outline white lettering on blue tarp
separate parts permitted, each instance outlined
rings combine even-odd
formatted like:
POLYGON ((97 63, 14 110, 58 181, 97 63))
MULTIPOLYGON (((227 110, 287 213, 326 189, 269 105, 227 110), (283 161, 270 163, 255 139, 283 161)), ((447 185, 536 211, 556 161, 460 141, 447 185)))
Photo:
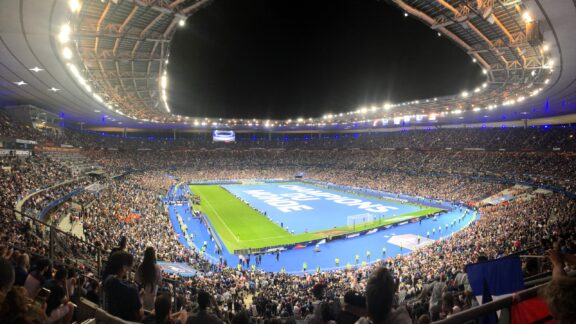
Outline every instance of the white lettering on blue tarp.
POLYGON ((398 208, 368 201, 356 198, 352 198, 311 188, 295 185, 281 185, 277 187, 295 191, 291 193, 276 194, 262 190, 248 190, 243 192, 269 205, 274 207, 283 212, 288 212, 306 210, 314 210, 310 206, 299 203, 302 201, 309 201, 322 199, 347 206, 353 207, 370 212, 381 213, 385 213, 391 210, 398 210, 398 208))

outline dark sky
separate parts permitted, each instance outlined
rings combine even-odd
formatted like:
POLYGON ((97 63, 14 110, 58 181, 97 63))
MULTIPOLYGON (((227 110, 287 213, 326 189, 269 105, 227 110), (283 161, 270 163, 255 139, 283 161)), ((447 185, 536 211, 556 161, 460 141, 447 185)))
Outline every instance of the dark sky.
POLYGON ((177 30, 172 44, 169 68, 169 98, 173 113, 190 116, 244 118, 277 118, 318 117, 328 113, 346 112, 367 105, 404 101, 458 93, 476 86, 485 81, 480 69, 464 51, 445 37, 438 37, 435 31, 413 18, 406 18, 398 8, 382 1, 370 0, 309 0, 303 1, 267 0, 216 0, 189 18, 186 27, 177 30))

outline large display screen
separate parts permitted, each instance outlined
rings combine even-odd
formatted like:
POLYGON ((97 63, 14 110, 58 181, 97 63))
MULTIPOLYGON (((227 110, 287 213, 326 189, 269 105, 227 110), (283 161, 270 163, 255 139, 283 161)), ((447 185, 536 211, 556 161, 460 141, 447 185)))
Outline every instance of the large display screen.
POLYGON ((214 130, 213 133, 213 141, 216 142, 235 142, 235 135, 234 131, 230 130, 214 130))

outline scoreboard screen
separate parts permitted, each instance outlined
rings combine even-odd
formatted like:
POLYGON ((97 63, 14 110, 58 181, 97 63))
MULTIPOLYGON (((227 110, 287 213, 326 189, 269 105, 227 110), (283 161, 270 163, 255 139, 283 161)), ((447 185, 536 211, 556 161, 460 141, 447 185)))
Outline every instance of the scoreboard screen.
POLYGON ((213 142, 235 142, 235 135, 234 131, 230 130, 214 130, 213 133, 213 142))

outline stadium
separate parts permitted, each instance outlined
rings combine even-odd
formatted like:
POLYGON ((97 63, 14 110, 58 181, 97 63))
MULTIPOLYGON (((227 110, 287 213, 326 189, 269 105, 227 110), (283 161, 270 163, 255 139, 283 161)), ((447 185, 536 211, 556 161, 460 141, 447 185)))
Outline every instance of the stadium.
POLYGON ((576 127, 576 2, 568 0, 433 0, 337 1, 300 4, 219 0, 0 0, 0 323, 573 323, 576 318, 576 127), (321 30, 338 34, 336 45, 321 30))

